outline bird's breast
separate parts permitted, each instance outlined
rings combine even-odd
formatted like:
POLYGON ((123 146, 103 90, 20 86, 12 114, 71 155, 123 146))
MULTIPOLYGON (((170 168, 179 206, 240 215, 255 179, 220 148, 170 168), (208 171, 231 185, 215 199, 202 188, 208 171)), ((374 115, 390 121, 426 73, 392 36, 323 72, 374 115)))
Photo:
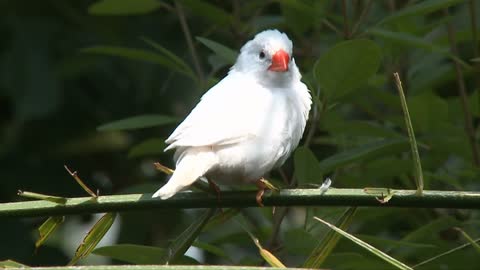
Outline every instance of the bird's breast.
POLYGON ((274 167, 279 166, 283 163, 297 145, 303 131, 301 120, 301 113, 286 93, 257 93, 255 101, 246 108, 247 112, 242 117, 242 123, 248 123, 249 127, 248 131, 251 135, 248 140, 234 144, 217 147, 216 151, 220 162, 215 170, 218 178, 229 178, 223 176, 227 175, 235 179, 241 179, 247 182, 254 181, 263 176, 274 167))

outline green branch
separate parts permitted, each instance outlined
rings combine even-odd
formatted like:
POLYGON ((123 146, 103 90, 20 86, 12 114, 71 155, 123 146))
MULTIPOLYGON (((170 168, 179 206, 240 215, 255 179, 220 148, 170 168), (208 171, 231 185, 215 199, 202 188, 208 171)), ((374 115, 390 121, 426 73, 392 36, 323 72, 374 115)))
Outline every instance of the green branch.
MULTIPOLYGON (((167 200, 152 199, 150 194, 117 195, 93 197, 67 198, 65 204, 59 204, 54 202, 42 200, 8 203, 0 204, 0 217, 12 216, 25 217, 64 215, 132 210, 186 208, 212 208, 216 207, 229 208, 236 208, 257 207, 255 196, 256 192, 250 191, 229 191, 220 193, 220 202, 215 195, 202 192, 182 192, 167 200)), ((323 195, 319 189, 283 189, 279 193, 265 194, 263 201, 266 206, 357 206, 390 207, 433 208, 451 208, 480 209, 480 192, 440 191, 425 191, 422 197, 415 195, 416 190, 369 189, 368 194, 362 189, 339 189, 331 188, 323 195)))

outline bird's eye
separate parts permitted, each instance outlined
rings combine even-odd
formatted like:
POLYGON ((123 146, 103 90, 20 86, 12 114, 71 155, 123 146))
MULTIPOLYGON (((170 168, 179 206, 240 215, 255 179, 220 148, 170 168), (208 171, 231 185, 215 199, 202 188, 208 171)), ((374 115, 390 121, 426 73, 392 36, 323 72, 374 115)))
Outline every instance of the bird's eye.
POLYGON ((259 55, 260 60, 261 59, 264 59, 266 55, 265 54, 262 50, 259 55))

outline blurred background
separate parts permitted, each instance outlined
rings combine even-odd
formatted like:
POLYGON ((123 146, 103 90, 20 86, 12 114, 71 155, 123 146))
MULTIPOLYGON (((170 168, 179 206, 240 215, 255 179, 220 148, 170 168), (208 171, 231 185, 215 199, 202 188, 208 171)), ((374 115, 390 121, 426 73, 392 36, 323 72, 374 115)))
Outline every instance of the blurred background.
MULTIPOLYGON (((214 41, 236 51, 260 30, 276 28, 287 33, 294 43, 294 57, 315 97, 315 109, 307 126, 308 141, 282 169, 271 174, 271 179, 280 186, 288 186, 286 179, 296 178, 295 185, 303 187, 321 184, 325 176, 332 176, 334 187, 384 187, 414 190, 413 165, 398 93, 393 82, 392 72, 400 72, 419 146, 427 189, 479 191, 478 137, 480 118, 479 29, 480 3, 473 1, 375 1, 363 0, 341 1, 298 1, 288 0, 254 1, 136 0, 46 1, 0 0, 0 202, 22 201, 16 194, 18 189, 66 197, 87 196, 64 169, 64 164, 77 171, 86 184, 101 194, 140 193, 154 192, 167 179, 152 166, 155 160, 173 168, 172 152, 163 153, 163 141, 194 106, 205 91, 227 73, 234 53, 205 43, 214 41), (380 55, 365 53, 365 69, 372 69, 374 74, 337 94, 331 89, 322 89, 322 70, 329 70, 321 60, 337 43, 361 38, 372 40, 380 50, 380 55), (155 115, 155 124, 142 129, 103 126, 114 121, 140 115, 155 115), (326 169, 318 166, 319 162, 333 155, 346 152, 351 158, 326 169), (175 55, 184 66, 167 54, 164 49, 175 55), (376 57, 380 61, 377 66, 367 60, 376 57)), ((361 208, 348 230, 404 262, 415 264, 442 252, 468 242, 455 227, 459 227, 474 239, 480 235, 479 211, 433 209, 385 209, 361 208)), ((271 209, 246 209, 239 213, 260 240, 289 266, 300 266, 327 229, 307 217, 317 215, 333 221, 344 212, 344 208, 294 208, 281 211, 286 218, 272 218, 271 209)), ((36 229, 44 219, 3 219, 0 223, 0 260, 11 259, 31 265, 65 265, 70 259, 81 239, 99 216, 68 216, 65 223, 45 245, 35 252, 36 229)), ((200 210, 134 211, 121 214, 103 244, 126 243, 164 247, 198 217, 200 210)), ((201 233, 198 241, 224 249, 224 257, 198 249, 194 255, 201 263, 257 265, 263 263, 254 244, 238 224, 226 222, 201 233)), ((323 266, 338 269, 387 269, 391 267, 343 238, 323 266)), ((418 269, 468 269, 480 263, 478 251, 468 247, 418 269)), ((89 263, 110 263, 108 258, 92 258, 89 263)), ((350 73, 343 78, 331 77, 336 80, 349 80, 350 73)), ((343 58, 332 53, 329 59, 343 58)))

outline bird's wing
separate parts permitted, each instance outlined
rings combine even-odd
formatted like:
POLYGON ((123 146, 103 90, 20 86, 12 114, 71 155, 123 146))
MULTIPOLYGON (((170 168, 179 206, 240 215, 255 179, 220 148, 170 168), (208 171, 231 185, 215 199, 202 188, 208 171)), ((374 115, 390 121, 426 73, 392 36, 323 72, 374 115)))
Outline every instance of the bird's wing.
POLYGON ((175 130, 165 142, 170 145, 164 150, 167 150, 178 147, 199 146, 206 146, 232 144, 244 141, 255 137, 254 128, 257 126, 255 122, 258 117, 260 101, 252 98, 251 93, 257 92, 261 92, 261 86, 248 76, 232 72, 230 74, 204 94, 201 100, 187 117, 175 130))

